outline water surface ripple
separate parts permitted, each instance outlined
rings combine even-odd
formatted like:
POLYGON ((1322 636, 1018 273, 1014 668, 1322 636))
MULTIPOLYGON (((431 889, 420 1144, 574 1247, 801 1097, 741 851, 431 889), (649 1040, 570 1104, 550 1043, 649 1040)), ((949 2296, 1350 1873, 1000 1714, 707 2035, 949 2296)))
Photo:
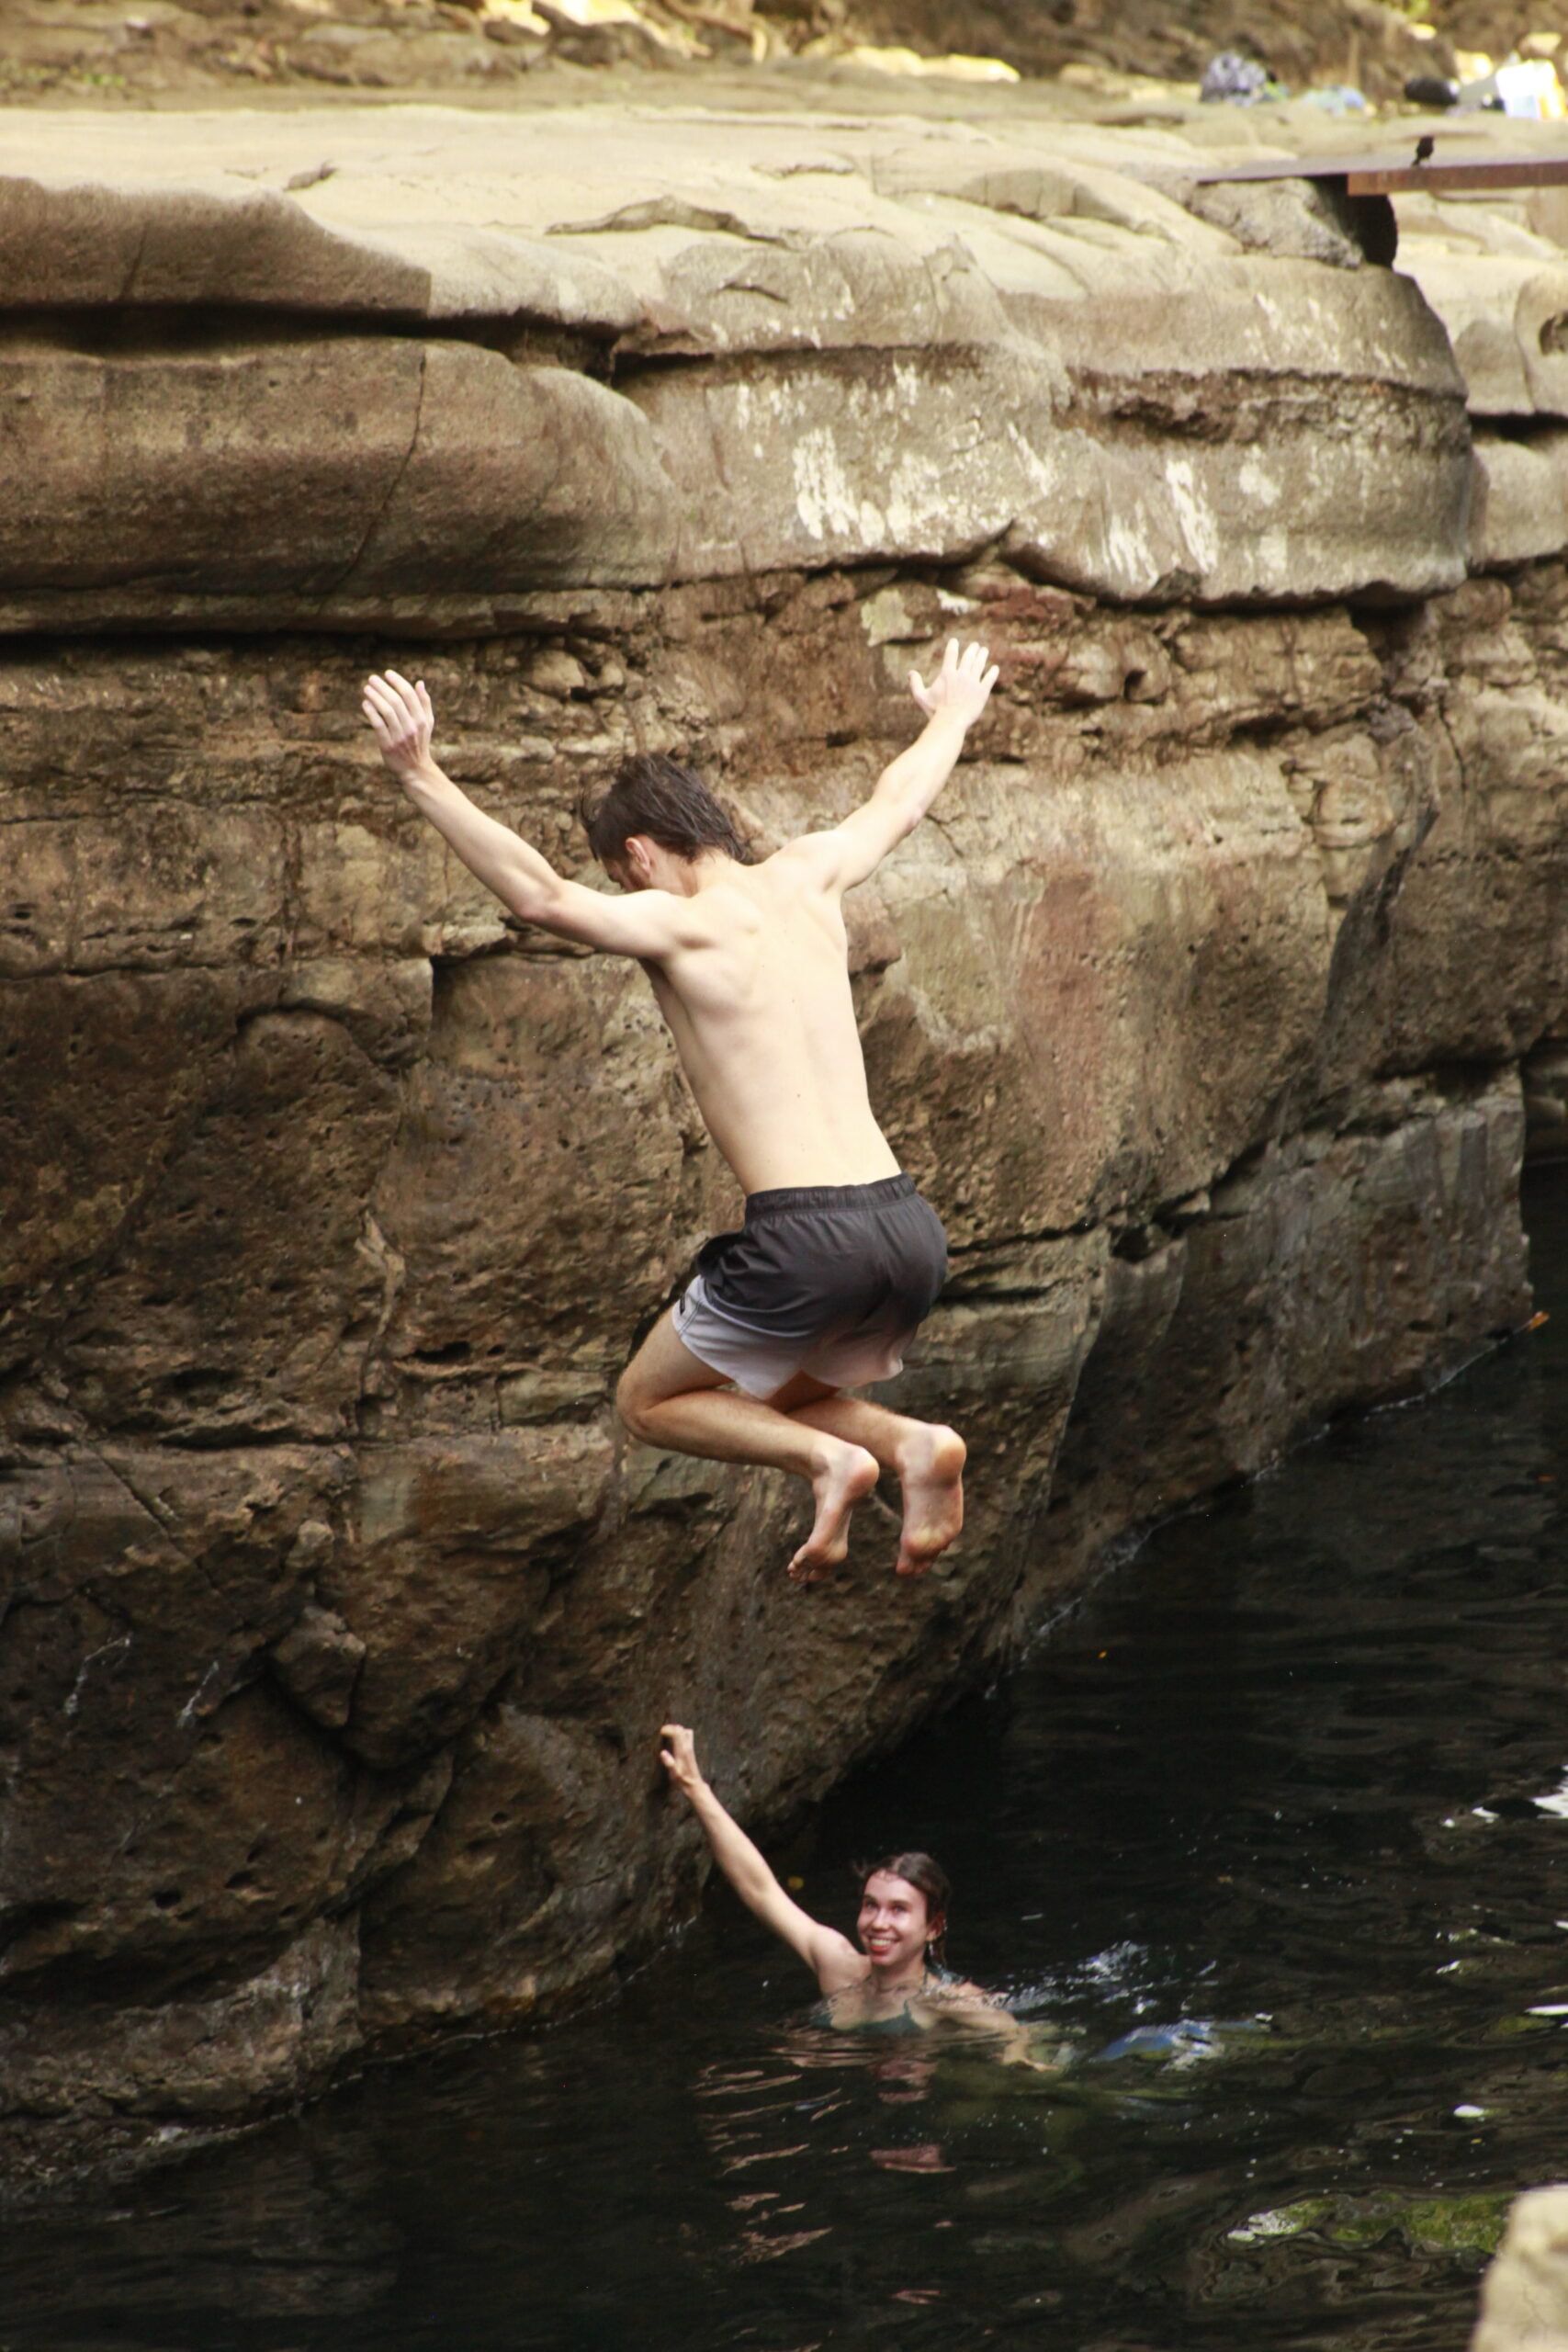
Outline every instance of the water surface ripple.
POLYGON ((789 1858, 810 1905, 850 1923, 849 1857, 918 1843, 943 1856, 959 1885, 953 1957, 971 1974, 1010 1990, 1054 2075, 1002 2065, 983 2050, 833 2035, 808 2022, 805 1978, 720 1890, 693 1929, 611 2003, 546 2035, 477 2043, 367 2078, 268 2133, 121 2188, 54 2202, 6 2229, 0 2251, 0 2346, 18 2352, 692 2352, 857 2346, 953 2352, 1012 2342, 1058 2352, 1255 2352, 1267 2346, 1396 2352, 1463 2344, 1479 2271, 1515 2190, 1562 2175, 1568 2031, 1568 1172, 1547 1171, 1528 1195, 1539 1295, 1558 1319, 1486 1360, 1427 1404, 1340 1428, 1259 1483, 1162 1532, 990 1699, 973 1702, 836 1799, 789 1858))

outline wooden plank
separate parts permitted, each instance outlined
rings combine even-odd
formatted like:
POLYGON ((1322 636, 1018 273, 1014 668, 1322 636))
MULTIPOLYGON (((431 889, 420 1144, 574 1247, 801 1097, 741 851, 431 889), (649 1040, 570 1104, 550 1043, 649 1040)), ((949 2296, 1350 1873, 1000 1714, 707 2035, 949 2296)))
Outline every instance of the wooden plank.
POLYGON ((1395 155, 1386 153, 1374 156, 1325 155, 1275 158, 1198 173, 1199 185, 1295 178, 1345 177, 1348 173, 1399 168, 1414 152, 1414 144, 1395 155))
POLYGON ((1413 146, 1395 155, 1321 155, 1272 159, 1199 174, 1199 185, 1294 179, 1344 180, 1350 195, 1384 195, 1405 189, 1471 191, 1568 183, 1568 154, 1458 157, 1415 162, 1413 146))
POLYGON ((1568 183, 1568 157, 1466 163, 1441 163, 1435 159, 1423 164, 1352 168, 1346 176, 1350 195, 1377 195, 1418 188, 1480 192, 1485 190, 1568 183))

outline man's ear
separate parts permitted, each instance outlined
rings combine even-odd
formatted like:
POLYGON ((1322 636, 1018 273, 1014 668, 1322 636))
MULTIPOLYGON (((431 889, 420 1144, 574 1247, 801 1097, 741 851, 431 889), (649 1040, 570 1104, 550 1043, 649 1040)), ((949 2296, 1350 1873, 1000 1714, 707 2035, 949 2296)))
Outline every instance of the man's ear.
POLYGON ((646 885, 651 881, 654 869, 652 854, 655 846, 650 837, 642 835, 628 836, 625 844, 625 861, 638 881, 646 885))

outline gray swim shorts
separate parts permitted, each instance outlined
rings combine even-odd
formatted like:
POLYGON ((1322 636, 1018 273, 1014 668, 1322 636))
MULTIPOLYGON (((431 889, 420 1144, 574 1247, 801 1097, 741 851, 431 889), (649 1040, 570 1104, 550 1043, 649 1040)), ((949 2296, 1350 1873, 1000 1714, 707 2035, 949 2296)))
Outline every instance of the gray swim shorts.
POLYGON ((866 1185, 770 1189, 747 1197, 743 1229, 711 1239, 699 1253, 696 1274, 674 1307, 674 1329, 684 1345, 705 1363, 752 1396, 770 1397, 800 1371, 834 1388, 857 1386, 890 1377, 901 1369, 904 1349, 932 1306, 946 1276, 947 1256, 943 1227, 908 1176, 901 1174, 866 1185))

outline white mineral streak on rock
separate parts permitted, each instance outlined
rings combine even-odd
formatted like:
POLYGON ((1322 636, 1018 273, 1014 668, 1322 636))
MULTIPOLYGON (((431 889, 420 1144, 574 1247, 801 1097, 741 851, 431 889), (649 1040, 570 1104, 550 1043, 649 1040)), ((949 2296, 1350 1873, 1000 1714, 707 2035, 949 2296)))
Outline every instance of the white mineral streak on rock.
POLYGON ((942 524, 966 453, 960 447, 945 458, 916 450, 901 453, 896 461, 887 488, 886 526, 896 546, 915 550, 922 545, 941 546, 946 537, 942 524))
POLYGON ((880 546, 886 528, 881 510, 853 489, 831 426, 818 426, 795 433, 791 449, 796 511, 807 534, 818 542, 840 542, 855 537, 873 547, 880 546))
POLYGON ((1281 493, 1278 479, 1256 458, 1250 456, 1243 459, 1238 474, 1238 486, 1246 495, 1267 507, 1273 507, 1279 503, 1281 493))
POLYGON ((1210 571, 1216 561, 1220 543, 1216 516, 1196 484, 1193 464, 1185 458, 1168 458, 1165 465, 1165 476, 1181 531, 1193 560, 1193 570, 1201 576, 1210 571))

